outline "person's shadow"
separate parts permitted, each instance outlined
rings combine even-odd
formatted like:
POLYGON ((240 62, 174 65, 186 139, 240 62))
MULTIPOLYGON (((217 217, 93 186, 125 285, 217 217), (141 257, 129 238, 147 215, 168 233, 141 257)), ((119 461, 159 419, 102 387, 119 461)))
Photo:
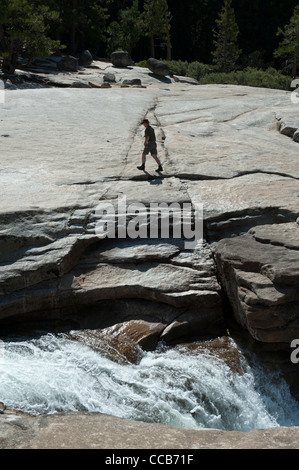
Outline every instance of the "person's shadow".
POLYGON ((163 182, 163 175, 159 173, 157 175, 153 175, 149 173, 145 170, 143 170, 146 176, 147 176, 147 181, 148 179, 149 184, 162 184, 163 182))

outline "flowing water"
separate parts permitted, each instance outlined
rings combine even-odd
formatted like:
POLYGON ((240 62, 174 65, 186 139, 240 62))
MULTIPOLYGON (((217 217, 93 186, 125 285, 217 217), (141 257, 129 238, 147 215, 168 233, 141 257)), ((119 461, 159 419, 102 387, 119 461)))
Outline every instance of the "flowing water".
POLYGON ((100 412, 120 417, 184 427, 247 431, 256 428, 299 425, 299 405, 292 397, 286 383, 278 374, 265 372, 259 364, 250 365, 243 359, 243 374, 233 372, 226 363, 206 352, 197 353, 181 348, 168 349, 162 346, 154 352, 142 352, 137 363, 119 363, 99 351, 77 341, 70 340, 65 334, 55 335, 49 333, 33 339, 20 338, 2 343, 2 355, 0 359, 0 399, 7 407, 16 409, 33 414, 48 414, 60 411, 79 411, 100 412))

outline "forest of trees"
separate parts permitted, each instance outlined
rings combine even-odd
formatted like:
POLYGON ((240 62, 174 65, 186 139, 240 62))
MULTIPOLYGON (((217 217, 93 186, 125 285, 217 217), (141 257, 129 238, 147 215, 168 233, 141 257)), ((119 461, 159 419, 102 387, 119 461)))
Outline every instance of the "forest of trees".
POLYGON ((218 62, 224 71, 235 66, 242 67, 250 66, 257 67, 275 66, 279 69, 286 58, 296 59, 299 53, 298 46, 298 25, 299 7, 298 0, 217 0, 92 0, 88 1, 80 0, 0 0, 0 54, 4 58, 2 68, 5 72, 13 72, 19 53, 27 54, 28 57, 43 56, 57 50, 73 55, 87 49, 96 57, 107 58, 113 50, 119 49, 128 51, 135 62, 146 59, 151 56, 164 60, 197 61, 208 64, 218 62))

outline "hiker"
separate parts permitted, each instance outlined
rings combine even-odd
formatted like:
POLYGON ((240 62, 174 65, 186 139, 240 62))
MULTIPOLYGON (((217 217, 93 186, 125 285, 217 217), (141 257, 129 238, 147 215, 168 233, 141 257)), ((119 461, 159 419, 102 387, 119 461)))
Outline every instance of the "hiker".
POLYGON ((163 171, 163 169, 160 161, 157 155, 157 149, 155 132, 152 126, 150 126, 149 121, 148 119, 144 119, 141 124, 142 125, 143 124, 145 128, 145 133, 144 138, 145 136, 144 149, 142 155, 142 165, 136 167, 140 170, 145 170, 146 155, 150 152, 152 156, 157 163, 159 167, 155 171, 159 172, 163 171))

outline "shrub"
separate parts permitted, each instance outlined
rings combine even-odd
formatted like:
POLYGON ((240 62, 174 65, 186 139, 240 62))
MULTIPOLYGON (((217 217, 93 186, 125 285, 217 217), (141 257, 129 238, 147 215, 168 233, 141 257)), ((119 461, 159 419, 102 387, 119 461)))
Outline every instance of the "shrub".
POLYGON ((195 79, 199 81, 203 76, 207 75, 212 68, 212 66, 198 62, 194 61, 196 62, 191 62, 188 66, 187 71, 187 75, 190 77, 195 79))
MULTIPOLYGON (((166 61, 165 59, 161 61, 167 64, 172 75, 187 76, 198 80, 207 73, 211 68, 211 66, 196 61, 189 63, 187 61, 177 60, 166 61)), ((137 66, 143 67, 147 67, 147 60, 143 60, 139 62, 138 61, 137 66)))
POLYGON ((175 60, 177 61, 172 60, 174 61, 164 61, 168 66, 171 74, 176 75, 187 76, 188 63, 187 61, 175 60))
POLYGON ((146 68, 147 66, 147 60, 141 60, 143 61, 139 61, 136 65, 137 66, 146 68))
POLYGON ((290 83, 290 79, 271 67, 264 71, 250 67, 247 67, 246 69, 228 73, 217 73, 204 76, 200 81, 201 84, 229 84, 259 87, 277 89, 289 90, 290 83))
MULTIPOLYGON (((228 84, 267 88, 289 90, 290 84, 290 78, 284 75, 274 68, 270 67, 265 70, 252 67, 246 67, 245 69, 227 73, 210 73, 214 71, 211 65, 201 63, 196 61, 189 63, 186 61, 174 60, 172 61, 162 61, 168 65, 171 74, 190 77, 196 79, 202 84, 228 84)), ((137 65, 141 67, 147 67, 147 60, 142 60, 137 65)))

